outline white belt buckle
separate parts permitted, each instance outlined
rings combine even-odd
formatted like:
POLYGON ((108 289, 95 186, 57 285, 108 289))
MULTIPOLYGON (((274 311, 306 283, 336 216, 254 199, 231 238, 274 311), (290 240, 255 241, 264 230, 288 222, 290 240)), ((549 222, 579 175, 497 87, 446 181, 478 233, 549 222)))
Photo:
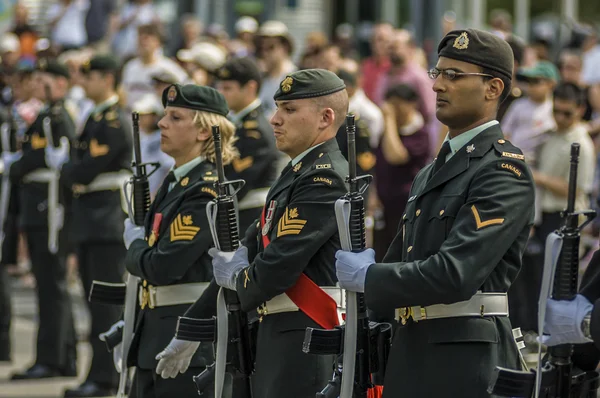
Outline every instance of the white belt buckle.
POLYGON ((147 289, 148 291, 148 296, 149 308, 153 309, 154 308, 156 307, 157 301, 156 295, 157 291, 156 287, 149 285, 147 289))

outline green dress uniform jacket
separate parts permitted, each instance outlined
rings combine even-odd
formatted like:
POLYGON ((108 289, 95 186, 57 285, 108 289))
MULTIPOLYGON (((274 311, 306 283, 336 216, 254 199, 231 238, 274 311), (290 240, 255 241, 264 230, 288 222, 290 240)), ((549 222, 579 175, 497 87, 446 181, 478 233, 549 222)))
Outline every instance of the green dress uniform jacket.
MULTIPOLYGON (((209 282, 213 276, 211 258, 208 254, 208 250, 213 244, 206 213, 206 204, 217 196, 213 185, 216 180, 216 173, 214 165, 206 160, 196 166, 167 193, 168 185, 167 178, 160 188, 146 218, 145 227, 147 240, 138 239, 134 241, 127 252, 126 263, 127 270, 132 274, 141 278, 147 285, 161 286, 201 282, 209 282), (162 216, 157 237, 152 238, 153 225, 159 212, 162 216)), ((135 331, 135 338, 129 354, 130 365, 145 369, 155 369, 157 365, 156 355, 166 347, 173 337, 178 318, 183 315, 190 304, 182 304, 152 308, 146 306, 138 313, 135 331)), ((197 351, 192 360, 190 367, 203 367, 213 362, 211 344, 205 344, 197 351)))
MULTIPOLYGON (((477 292, 507 292, 520 269, 522 256, 533 220, 534 204, 534 186, 531 174, 520 151, 506 140, 497 124, 480 133, 458 151, 432 176, 433 164, 426 167, 416 176, 398 233, 382 263, 371 265, 366 275, 365 295, 367 306, 376 312, 389 312, 400 307, 448 304, 468 300, 477 292)), ((495 365, 519 370, 518 351, 512 336, 510 320, 506 317, 487 316, 483 317, 460 317, 415 321, 409 319, 407 325, 397 327, 385 376, 384 397, 443 397, 480 398, 487 395, 486 390, 495 365)))
POLYGON ((71 225, 72 232, 71 238, 74 243, 93 242, 122 242, 123 224, 126 214, 123 207, 120 189, 102 191, 80 194, 78 190, 89 184, 99 175, 105 173, 112 173, 131 169, 132 151, 132 137, 131 124, 126 114, 116 103, 96 115, 90 116, 85 125, 82 133, 73 144, 72 157, 70 161, 64 165, 61 174, 61 181, 72 194, 72 211, 74 215, 71 225))
MULTIPOLYGON (((243 311, 253 311, 263 303, 285 292, 292 287, 303 273, 319 286, 334 286, 337 280, 334 265, 336 252, 340 247, 334 208, 334 202, 347 192, 345 181, 348 171, 348 163, 343 157, 334 138, 309 151, 294 167, 290 163, 283 171, 280 177, 270 189, 265 207, 265 228, 261 229, 256 223, 249 228, 243 243, 248 247, 250 265, 238 275, 236 287, 243 311), (266 249, 262 242, 262 232, 271 240, 266 249), (273 211, 269 214, 270 203, 273 211)), ((301 311, 273 314, 264 316, 258 326, 255 371, 252 381, 253 396, 262 398, 299 397, 311 397, 324 388, 333 371, 334 357, 306 355, 301 351, 306 327, 319 328, 319 325, 301 311)))
MULTIPOLYGON (((75 126, 62 100, 54 105, 54 109, 44 108, 33 123, 24 134, 22 146, 23 157, 11 165, 9 173, 12 184, 21 184, 24 177, 29 173, 38 169, 47 168, 44 149, 47 143, 43 127, 43 121, 48 115, 51 119, 51 127, 54 145, 59 146, 60 137, 65 136, 72 142, 75 136, 75 126)), ((48 184, 36 182, 24 183, 19 190, 20 227, 48 227, 48 216, 47 212, 48 184)), ((59 195, 60 201, 64 204, 65 195, 59 195)))

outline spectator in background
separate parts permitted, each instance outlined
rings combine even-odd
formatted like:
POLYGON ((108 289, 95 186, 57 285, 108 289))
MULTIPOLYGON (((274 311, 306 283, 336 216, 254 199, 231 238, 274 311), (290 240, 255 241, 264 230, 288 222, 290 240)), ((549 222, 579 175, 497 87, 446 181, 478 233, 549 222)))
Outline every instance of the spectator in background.
POLYGON ((201 40, 201 36, 203 32, 203 24, 195 15, 191 14, 185 14, 180 18, 181 24, 181 36, 179 44, 176 49, 176 53, 183 49, 190 49, 201 40))
POLYGON ((0 38, 0 60, 2 68, 4 72, 11 71, 15 70, 19 61, 21 56, 20 47, 20 42, 17 35, 13 33, 7 32, 0 38))
POLYGON ((94 102, 87 97, 83 86, 84 80, 83 75, 81 70, 82 66, 90 61, 91 53, 80 50, 70 50, 63 53, 58 57, 58 61, 66 66, 69 70, 69 90, 65 99, 65 105, 69 111, 72 118, 75 123, 75 129, 76 135, 80 134, 90 113, 91 113, 95 106, 94 102))
POLYGON ((339 68, 341 60, 341 55, 339 46, 334 45, 328 45, 320 52, 320 57, 319 68, 326 69, 336 73, 339 68))
POLYGON ((391 24, 387 23, 380 23, 374 26, 370 44, 371 52, 371 56, 365 59, 361 64, 363 87, 365 94, 373 101, 377 103, 376 92, 379 88, 381 78, 390 70, 389 49, 393 38, 394 30, 391 24))
POLYGON ((243 16, 237 20, 235 24, 236 39, 232 40, 230 44, 230 51, 234 57, 239 57, 254 56, 255 52, 255 35, 258 29, 258 23, 255 18, 248 16, 243 16))
POLYGON ((509 44, 513 52, 514 58, 514 65, 511 90, 507 97, 500 105, 495 119, 501 122, 506 112, 514 101, 521 97, 524 94, 519 86, 515 75, 516 73, 522 65, 526 44, 521 38, 514 35, 509 35, 506 39, 507 43, 509 44))
POLYGON ((126 3, 121 12, 120 18, 117 25, 117 33, 114 37, 112 42, 113 52, 122 59, 126 59, 135 56, 138 44, 138 30, 140 26, 146 25, 159 24, 160 22, 158 15, 155 10, 152 0, 132 0, 126 3))
POLYGON ((588 85, 600 84, 600 44, 598 38, 598 34, 595 29, 589 26, 585 26, 585 37, 581 46, 581 49, 583 54, 582 77, 582 82, 588 85))
POLYGON ((159 162, 159 168, 148 178, 149 182, 151 198, 154 198, 165 177, 174 166, 174 159, 161 151, 161 134, 158 123, 164 112, 159 99, 153 94, 145 94, 142 98, 133 105, 133 110, 139 113, 140 141, 140 146, 142 158, 145 163, 159 162))
POLYGON ((193 83, 198 85, 213 86, 216 71, 225 63, 227 55, 225 49, 219 45, 207 42, 203 42, 195 45, 189 50, 180 50, 177 54, 177 58, 182 61, 185 69, 191 77, 193 83))
POLYGON ((304 53, 311 53, 323 50, 325 48, 329 45, 329 41, 327 37, 324 32, 318 31, 314 31, 308 33, 305 38, 305 44, 304 53))
POLYGON ((109 48, 109 39, 114 32, 118 23, 119 17, 117 13, 117 0, 91 0, 85 20, 85 25, 88 45, 93 47, 102 52, 107 52, 109 48))
POLYGON ((289 74, 297 69, 291 59, 294 50, 292 37, 289 33, 287 26, 282 22, 278 21, 267 21, 260 27, 258 32, 259 40, 258 49, 259 63, 263 68, 263 79, 260 90, 259 95, 267 120, 274 114, 276 108, 273 97, 285 75, 289 74))
POLYGON ((86 15, 90 4, 90 0, 62 0, 54 4, 48 9, 47 18, 51 32, 51 39, 52 45, 56 47, 61 51, 83 47, 87 44, 87 36, 85 24, 86 15))
POLYGON ((530 45, 530 47, 535 55, 535 61, 550 61, 550 57, 551 41, 549 38, 538 36, 533 39, 530 45))
POLYGON ((354 41, 354 30, 351 24, 347 23, 344 23, 337 26, 335 30, 335 34, 333 44, 339 47, 342 54, 344 58, 356 59, 360 58, 354 41))
POLYGON ((19 39, 21 56, 31 62, 32 66, 35 61, 35 44, 38 38, 38 35, 34 28, 29 23, 29 11, 26 5, 20 1, 15 4, 14 13, 14 24, 11 30, 11 32, 17 35, 19 39))
POLYGON ((511 14, 507 11, 503 9, 495 9, 490 12, 490 22, 491 32, 502 38, 506 40, 511 34, 512 30, 512 18, 511 14))
POLYGON ((376 190, 371 190, 368 213, 375 218, 374 248, 379 257, 376 261, 381 261, 395 236, 404 210, 404 206, 408 201, 411 184, 418 171, 426 165, 430 156, 430 137, 425 128, 425 120, 418 110, 419 102, 418 92, 410 86, 405 84, 399 84, 388 89, 385 95, 385 101, 382 106, 384 121, 384 131, 376 153, 375 182, 376 190))
POLYGON ((187 80, 187 74, 177 63, 172 60, 165 57, 161 51, 162 45, 162 37, 160 26, 155 24, 143 25, 138 27, 139 56, 126 63, 123 69, 121 91, 122 96, 125 97, 125 106, 128 111, 131 111, 133 104, 142 98, 144 94, 153 93, 154 88, 151 76, 159 71, 169 70, 177 75, 181 82, 187 80))
POLYGON ((339 77, 345 82, 349 100, 349 112, 359 116, 362 121, 366 124, 370 134, 369 140, 369 144, 372 149, 376 149, 378 147, 383 130, 383 115, 381 111, 365 94, 361 86, 361 78, 356 61, 349 61, 345 66, 338 71, 339 77), (350 63, 354 63, 355 67, 351 67, 350 63))
POLYGON ((162 70, 152 74, 151 77, 154 87, 154 93, 157 98, 162 98, 162 95, 165 89, 173 84, 182 84, 177 75, 172 72, 168 70, 162 70))
POLYGON ((517 72, 517 79, 526 81, 527 96, 516 100, 507 111, 501 123, 501 128, 514 145, 521 149, 527 162, 535 168, 536 162, 536 153, 547 137, 545 133, 556 128, 552 114, 552 92, 559 78, 558 70, 551 62, 541 61, 532 68, 523 68, 517 72))

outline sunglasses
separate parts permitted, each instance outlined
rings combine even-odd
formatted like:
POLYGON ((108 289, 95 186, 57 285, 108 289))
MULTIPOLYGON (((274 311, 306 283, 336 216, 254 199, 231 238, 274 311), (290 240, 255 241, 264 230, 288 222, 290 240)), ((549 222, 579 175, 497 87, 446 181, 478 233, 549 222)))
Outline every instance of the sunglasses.
POLYGON ((441 70, 437 68, 432 68, 427 72, 429 77, 433 80, 437 79, 438 76, 442 75, 443 78, 447 80, 453 80, 465 76, 482 76, 491 78, 495 77, 489 74, 470 72, 472 73, 463 72, 459 72, 455 70, 451 69, 445 69, 441 70))
POLYGON ((567 118, 570 118, 574 116, 575 112, 573 111, 559 110, 561 109, 554 108, 552 112, 556 115, 562 115, 567 118))

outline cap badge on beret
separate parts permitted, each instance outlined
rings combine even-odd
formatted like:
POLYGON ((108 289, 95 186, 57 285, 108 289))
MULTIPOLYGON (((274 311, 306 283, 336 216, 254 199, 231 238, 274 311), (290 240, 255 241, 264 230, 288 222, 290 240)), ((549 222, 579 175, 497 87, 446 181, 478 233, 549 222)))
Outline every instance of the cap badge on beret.
POLYGON ((281 88, 284 93, 288 93, 291 89, 294 81, 292 77, 288 76, 283 80, 281 84, 281 88))
POLYGON ((469 38, 467 34, 467 32, 462 32, 455 40, 453 44, 453 47, 457 49, 462 50, 467 49, 469 44, 469 38))
POLYGON ((174 102, 177 96, 177 91, 175 87, 173 85, 169 90, 167 94, 167 98, 168 102, 174 102))
POLYGON ((224 79, 225 79, 229 78, 231 74, 229 70, 225 68, 222 68, 219 72, 219 78, 224 79))
POLYGON ((83 63, 82 66, 82 70, 86 72, 89 72, 91 68, 91 66, 90 59, 86 59, 83 63))

